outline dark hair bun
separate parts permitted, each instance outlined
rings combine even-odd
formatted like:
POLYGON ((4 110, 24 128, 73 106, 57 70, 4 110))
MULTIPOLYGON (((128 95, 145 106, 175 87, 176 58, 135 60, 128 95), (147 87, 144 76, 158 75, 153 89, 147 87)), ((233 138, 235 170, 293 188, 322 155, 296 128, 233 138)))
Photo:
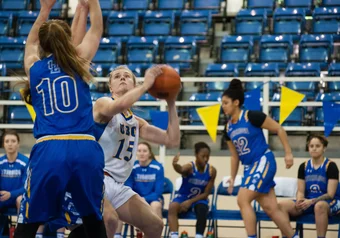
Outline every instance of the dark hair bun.
POLYGON ((228 89, 233 90, 240 90, 244 91, 243 90, 242 82, 238 79, 232 79, 232 81, 231 81, 228 89))

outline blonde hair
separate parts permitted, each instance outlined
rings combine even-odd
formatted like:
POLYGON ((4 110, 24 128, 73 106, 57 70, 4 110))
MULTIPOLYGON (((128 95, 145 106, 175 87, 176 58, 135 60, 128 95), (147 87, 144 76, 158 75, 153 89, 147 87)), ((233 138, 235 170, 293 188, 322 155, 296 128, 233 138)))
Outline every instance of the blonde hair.
POLYGON ((134 85, 136 85, 137 81, 136 77, 132 71, 125 65, 122 65, 118 66, 112 70, 109 74, 109 83, 111 83, 111 78, 114 72, 118 70, 123 69, 129 72, 132 76, 133 82, 134 80, 134 85))

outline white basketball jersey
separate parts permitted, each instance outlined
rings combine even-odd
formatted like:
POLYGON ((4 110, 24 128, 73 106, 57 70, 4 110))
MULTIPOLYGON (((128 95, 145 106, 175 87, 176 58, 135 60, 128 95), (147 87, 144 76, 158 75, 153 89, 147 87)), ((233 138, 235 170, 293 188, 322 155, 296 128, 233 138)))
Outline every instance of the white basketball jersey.
POLYGON ((139 125, 137 120, 129 109, 127 113, 121 113, 114 116, 106 126, 101 136, 98 141, 102 148, 104 152, 105 158, 105 166, 104 170, 108 173, 114 178, 116 182, 124 183, 127 179, 131 173, 134 163, 136 159, 136 154, 138 145, 139 131, 139 125))

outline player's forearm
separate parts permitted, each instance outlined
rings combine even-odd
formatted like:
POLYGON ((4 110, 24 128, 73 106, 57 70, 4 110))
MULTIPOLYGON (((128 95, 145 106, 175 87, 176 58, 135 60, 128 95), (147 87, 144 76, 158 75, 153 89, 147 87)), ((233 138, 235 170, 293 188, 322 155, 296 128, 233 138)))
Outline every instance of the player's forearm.
POLYGON ((313 203, 314 204, 315 204, 320 201, 330 200, 334 198, 334 196, 329 195, 331 194, 325 193, 327 194, 324 194, 314 199, 312 199, 313 203))
POLYGON ((43 7, 42 7, 37 18, 32 27, 29 33, 26 43, 26 47, 33 45, 37 45, 39 42, 39 35, 38 37, 39 30, 43 23, 47 21, 50 13, 51 9, 50 9, 43 7))
POLYGON ((297 201, 302 200, 306 199, 305 198, 305 196, 303 192, 301 192, 297 191, 296 199, 297 201))
POLYGON ((168 109, 169 117, 168 126, 166 134, 167 134, 166 145, 169 149, 170 148, 178 147, 180 143, 180 134, 179 121, 177 112, 175 104, 175 101, 170 101, 172 102, 168 102, 168 109))
POLYGON ((87 6, 81 5, 83 4, 78 3, 74 17, 71 27, 72 35, 72 43, 76 46, 78 46, 82 41, 86 33, 87 18, 89 10, 87 6))
POLYGON ((173 164, 173 167, 174 169, 177 173, 182 174, 182 166, 176 163, 177 164, 173 164))
POLYGON ((103 31, 103 21, 102 12, 98 0, 88 0, 90 16, 90 21, 91 25, 90 30, 92 32, 96 35, 101 36, 103 31))
POLYGON ((280 127, 280 128, 277 133, 284 148, 285 153, 291 153, 291 148, 289 144, 287 134, 285 130, 284 131, 283 127, 280 127))
POLYGON ((201 200, 206 200, 208 198, 209 194, 207 193, 204 193, 200 194, 190 199, 191 202, 194 203, 201 200))
POLYGON ((230 174, 232 179, 234 180, 238 172, 239 164, 239 159, 234 157, 235 156, 231 156, 231 172, 230 174))

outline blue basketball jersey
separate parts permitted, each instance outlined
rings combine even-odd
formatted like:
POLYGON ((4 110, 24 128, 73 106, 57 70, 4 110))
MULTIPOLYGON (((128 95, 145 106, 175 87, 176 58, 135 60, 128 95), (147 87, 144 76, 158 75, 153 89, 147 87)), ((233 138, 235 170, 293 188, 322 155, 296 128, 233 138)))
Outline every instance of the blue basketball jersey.
POLYGON ((200 194, 203 193, 206 187, 209 182, 211 177, 210 172, 210 165, 208 164, 206 165, 203 173, 199 172, 194 162, 190 162, 192 163, 193 171, 193 173, 188 175, 188 176, 182 178, 182 183, 178 193, 179 194, 189 199, 195 197, 200 194))
POLYGON ((227 134, 233 143, 238 153, 240 161, 243 163, 241 164, 249 165, 260 159, 264 154, 269 147, 266 141, 263 133, 262 128, 252 125, 248 119, 248 111, 241 110, 239 119, 236 123, 232 123, 230 119, 227 124, 226 129, 227 134))
POLYGON ((311 159, 306 162, 305 163, 305 196, 307 199, 311 199, 316 198, 327 193, 328 179, 327 174, 327 170, 329 165, 331 161, 327 158, 325 158, 324 161, 320 167, 316 169, 314 167, 311 159))
POLYGON ((92 112, 92 101, 88 84, 85 82, 78 76, 74 78, 65 74, 62 69, 58 66, 54 60, 53 55, 36 62, 30 69, 30 88, 32 100, 32 104, 36 113, 36 118, 34 126, 34 133, 35 139, 46 135, 75 134, 92 134, 93 119, 92 112))

